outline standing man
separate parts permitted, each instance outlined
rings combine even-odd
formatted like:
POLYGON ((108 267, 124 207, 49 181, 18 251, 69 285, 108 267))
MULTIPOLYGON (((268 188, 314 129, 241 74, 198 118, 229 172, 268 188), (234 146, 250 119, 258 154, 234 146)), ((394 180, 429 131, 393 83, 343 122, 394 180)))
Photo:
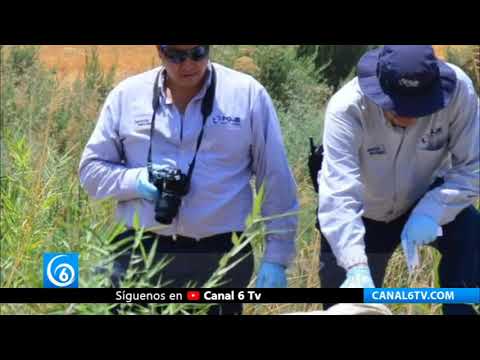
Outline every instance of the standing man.
MULTIPOLYGON (((358 63, 358 76, 339 91, 329 103, 326 115, 323 145, 325 149, 323 167, 319 174, 319 208, 318 217, 322 234, 327 241, 322 242, 320 275, 323 287, 382 287, 386 267, 392 254, 401 241, 407 250, 428 244, 439 250, 442 256, 439 269, 441 287, 480 287, 480 215, 474 206, 480 194, 479 101, 471 80, 460 68, 436 59, 431 45, 387 45, 367 53, 358 63)), ((470 305, 443 305, 444 314, 471 314, 475 312, 470 305)))
MULTIPOLYGON (((264 87, 251 77, 209 61, 210 45, 160 45, 156 47, 164 66, 125 80, 111 92, 107 99, 96 128, 85 149, 80 166, 81 183, 90 196, 99 199, 112 197, 118 201, 117 218, 132 227, 135 213, 138 209, 141 226, 150 231, 145 234, 144 243, 148 250, 158 238, 156 260, 170 254, 174 260, 160 273, 163 285, 169 287, 183 287, 190 281, 202 286, 218 267, 220 258, 232 248, 231 234, 244 232, 246 219, 252 209, 252 192, 250 181, 254 176, 257 189, 265 185, 264 216, 274 216, 297 211, 296 185, 288 164, 278 119, 271 99, 264 87)), ((285 270, 294 258, 297 216, 286 216, 268 222, 265 253, 257 278, 257 287, 283 287, 287 285, 285 270)), ((248 257, 226 275, 226 287, 243 288, 249 284, 253 271, 253 254, 249 246, 239 257, 249 253, 248 257)), ((118 286, 127 269, 131 254, 119 258, 115 265, 114 284, 118 286)), ((211 313, 238 314, 243 310, 241 305, 222 304, 211 313)), ((119 236, 119 240, 133 236, 133 229, 119 236)))

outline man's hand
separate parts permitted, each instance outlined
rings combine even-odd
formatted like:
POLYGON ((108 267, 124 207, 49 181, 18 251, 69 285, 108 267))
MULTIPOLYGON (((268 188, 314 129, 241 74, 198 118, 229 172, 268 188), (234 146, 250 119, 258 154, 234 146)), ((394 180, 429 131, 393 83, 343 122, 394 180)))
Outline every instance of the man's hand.
POLYGON ((285 267, 281 265, 272 263, 264 262, 261 267, 258 274, 257 283, 257 288, 287 288, 287 281, 285 271, 285 267))
POLYGON ((136 185, 136 189, 141 198, 151 201, 155 201, 159 198, 159 194, 158 190, 149 180, 148 168, 144 168, 138 177, 136 185))
POLYGON ((426 245, 436 240, 439 233, 439 226, 433 219, 428 216, 422 215, 415 215, 415 214, 410 217, 405 226, 402 232, 401 237, 402 242, 406 243, 412 248, 419 246, 426 245))
POLYGON ((369 267, 365 264, 359 264, 361 265, 356 265, 351 268, 347 272, 347 278, 341 286, 341 288, 374 288, 375 286, 372 279, 369 267))

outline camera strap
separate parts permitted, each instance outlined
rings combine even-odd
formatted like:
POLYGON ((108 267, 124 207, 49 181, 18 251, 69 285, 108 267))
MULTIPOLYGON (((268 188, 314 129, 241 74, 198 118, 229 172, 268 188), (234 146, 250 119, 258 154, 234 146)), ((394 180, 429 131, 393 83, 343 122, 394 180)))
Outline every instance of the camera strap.
MULTIPOLYGON (((205 127, 209 116, 212 115, 216 90, 216 72, 212 64, 212 74, 211 83, 207 90, 202 102, 201 110, 203 118, 202 128, 198 137, 194 156, 192 161, 190 164, 187 176, 188 176, 188 181, 190 182, 195 166, 198 154, 203 140, 205 127)), ((160 106, 160 90, 159 86, 160 80, 163 70, 161 70, 157 75, 154 85, 153 94, 153 100, 152 104, 153 108, 153 113, 150 132, 150 142, 147 163, 148 170, 150 181, 153 169, 152 156, 153 138, 155 127, 156 114, 160 106)))

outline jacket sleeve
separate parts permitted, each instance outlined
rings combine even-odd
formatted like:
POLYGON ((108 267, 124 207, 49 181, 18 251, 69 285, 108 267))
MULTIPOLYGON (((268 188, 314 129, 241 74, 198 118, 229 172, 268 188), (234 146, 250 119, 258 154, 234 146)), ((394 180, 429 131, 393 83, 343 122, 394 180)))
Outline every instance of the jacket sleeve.
POLYGON ((480 137, 480 121, 479 98, 470 79, 465 75, 458 82, 459 90, 452 102, 453 109, 450 124, 448 144, 452 162, 452 168, 444 175, 444 184, 427 193, 421 200, 413 211, 414 214, 421 214, 429 216, 442 226, 454 220, 459 213, 467 207, 473 204, 480 194, 480 149, 479 145, 480 137))
POLYGON ((297 229, 298 216, 296 213, 299 209, 296 186, 294 178, 289 165, 278 118, 272 101, 266 90, 262 87, 257 96, 253 106, 252 117, 253 142, 252 151, 253 162, 252 167, 256 177, 256 184, 257 192, 264 184, 265 196, 262 211, 262 216, 267 217, 277 216, 277 218, 266 222, 267 232, 265 256, 263 260, 287 266, 291 264, 295 255, 295 241, 297 229))
POLYGON ((99 117, 96 127, 87 144, 83 153, 80 164, 79 169, 80 182, 82 186, 90 196, 98 200, 109 198, 113 198, 119 201, 125 201, 134 199, 139 197, 136 190, 136 180, 143 169, 129 169, 124 165, 123 156, 123 146, 119 134, 120 113, 118 104, 119 100, 118 92, 114 89, 108 97, 99 117))
POLYGON ((322 233, 330 245, 339 265, 346 269, 354 265, 367 262, 364 240, 365 230, 362 218, 363 212, 363 199, 364 187, 361 181, 359 158, 359 153, 362 142, 362 127, 360 121, 344 110, 334 110, 330 104, 326 112, 323 144, 324 148, 324 158, 322 168, 319 175, 319 202, 318 217, 322 233))

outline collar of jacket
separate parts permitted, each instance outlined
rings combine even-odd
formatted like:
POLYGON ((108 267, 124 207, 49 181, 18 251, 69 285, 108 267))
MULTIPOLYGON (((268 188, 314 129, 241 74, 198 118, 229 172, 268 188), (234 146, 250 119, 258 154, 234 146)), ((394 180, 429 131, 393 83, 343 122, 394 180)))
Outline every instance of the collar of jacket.
MULTIPOLYGON (((173 104, 173 99, 169 96, 167 96, 166 87, 166 78, 167 74, 164 66, 161 66, 159 70, 161 73, 159 84, 160 90, 160 94, 161 98, 165 100, 165 104, 169 105, 173 104)), ((207 79, 199 93, 191 100, 203 99, 206 94, 207 90, 211 83, 212 79, 212 73, 213 63, 209 60, 207 67, 207 79)))

